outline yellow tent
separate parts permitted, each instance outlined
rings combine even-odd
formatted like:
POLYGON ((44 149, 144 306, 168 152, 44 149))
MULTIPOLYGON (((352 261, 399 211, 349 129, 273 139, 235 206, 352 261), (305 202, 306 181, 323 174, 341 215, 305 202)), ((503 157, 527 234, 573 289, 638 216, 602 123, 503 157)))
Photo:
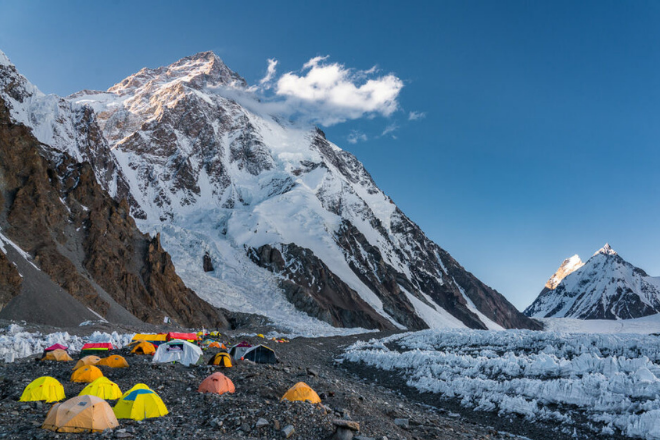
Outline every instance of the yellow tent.
POLYGON ((303 382, 298 382, 284 394, 281 400, 298 401, 308 401, 314 404, 322 402, 321 400, 315 391, 303 382))
POLYGON ((137 335, 133 336, 132 341, 161 342, 166 342, 167 338, 166 339, 167 334, 135 334, 137 335))
POLYGON ((44 429, 59 432, 100 432, 106 429, 112 429, 118 426, 119 424, 109 404, 103 400, 95 396, 86 395, 76 397, 55 405, 49 411, 42 427, 44 429))
POLYGON ((48 403, 59 401, 65 398, 65 395, 63 387, 59 381, 49 376, 43 376, 32 381, 25 389, 20 399, 21 402, 32 401, 44 401, 48 403))
POLYGON ((44 361, 48 360, 55 361, 73 361, 73 360, 68 354, 65 350, 60 349, 56 349, 47 353, 41 360, 44 361))
POLYGON ((130 389, 123 393, 121 397, 122 398, 126 397, 127 396, 133 391, 142 389, 145 390, 152 390, 147 385, 142 383, 138 383, 130 389))
POLYGON ((209 365, 216 365, 227 368, 233 367, 231 360, 231 358, 229 354, 224 352, 219 352, 221 353, 217 353, 209 362, 209 365))
POLYGON ((153 391, 143 384, 138 384, 122 396, 113 409, 114 413, 118 419, 126 419, 141 420, 148 418, 160 417, 168 414, 168 411, 161 398, 153 391))
POLYGON ((90 383, 98 378, 104 376, 100 369, 94 366, 89 365, 79 368, 72 373, 71 380, 73 382, 83 382, 90 383))
POLYGON ((131 351, 132 354, 137 354, 152 355, 154 354, 156 350, 153 344, 150 343, 145 341, 142 341, 136 344, 131 351))
POLYGON ((101 359, 96 365, 102 366, 106 366, 112 368, 125 368, 130 366, 125 359, 125 358, 119 355, 114 355, 101 359))
POLYGON ((119 399, 122 395, 121 391, 117 384, 116 384, 105 377, 99 377, 83 389, 79 394, 79 396, 86 395, 92 395, 105 400, 114 400, 119 399))
POLYGON ((73 368, 75 370, 81 367, 89 365, 96 365, 101 359, 100 357, 92 355, 89 355, 84 357, 77 361, 77 362, 73 368))

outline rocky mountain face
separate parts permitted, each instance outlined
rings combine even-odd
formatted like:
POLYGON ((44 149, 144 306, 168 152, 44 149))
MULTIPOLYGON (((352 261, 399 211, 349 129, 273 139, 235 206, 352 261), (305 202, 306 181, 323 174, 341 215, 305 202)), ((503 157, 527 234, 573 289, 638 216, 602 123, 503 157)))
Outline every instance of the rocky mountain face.
POLYGON ((5 57, 6 92, 13 118, 32 127, 36 136, 56 152, 70 152, 78 162, 88 161, 91 173, 116 200, 127 199, 127 206, 142 231, 159 235, 186 285, 211 304, 237 311, 262 314, 288 327, 328 324, 333 326, 419 329, 429 327, 540 328, 539 324, 519 313, 502 295, 480 282, 430 239, 381 191, 356 157, 329 142, 322 131, 280 119, 250 93, 245 81, 211 52, 204 52, 156 69, 143 69, 104 92, 82 91, 64 99, 42 94, 19 75, 5 57))
MULTIPOLYGON (((135 317, 144 322, 161 323, 165 315, 184 325, 226 325, 223 316, 188 289, 176 274, 168 254, 162 249, 158 236, 152 239, 139 231, 130 215, 127 201, 115 202, 98 183, 91 163, 74 161, 66 152, 57 152, 41 145, 26 126, 13 122, 4 100, 0 97, 0 228, 2 232, 0 260, 0 298, 4 312, 13 308, 12 301, 20 301, 22 296, 32 296, 35 303, 47 302, 46 292, 24 291, 23 275, 10 257, 23 251, 22 257, 95 314, 112 321, 130 321, 135 317), (6 249, 11 246, 16 247, 12 253, 6 249)), ((61 324, 65 317, 43 316, 42 323, 61 324)))
MULTIPOLYGON (((603 248, 596 252, 587 262, 582 264, 577 255, 564 261, 558 273, 567 273, 552 290, 547 284, 539 296, 524 312, 527 316, 540 318, 551 317, 562 317, 584 319, 630 319, 660 313, 660 278, 650 277, 647 273, 627 262, 616 253, 607 243, 603 248)), ((554 276, 549 280, 549 284, 558 278, 554 276)))
POLYGON ((12 263, 6 255, 6 251, 3 246, 2 252, 0 252, 0 312, 14 297, 18 296, 21 290, 22 278, 16 267, 12 263))

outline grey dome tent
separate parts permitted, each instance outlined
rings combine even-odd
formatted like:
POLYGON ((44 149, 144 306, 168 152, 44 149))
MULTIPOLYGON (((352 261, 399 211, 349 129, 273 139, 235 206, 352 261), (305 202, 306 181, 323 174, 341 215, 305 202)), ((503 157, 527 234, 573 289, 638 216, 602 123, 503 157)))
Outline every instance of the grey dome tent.
POLYGON ((270 348, 263 345, 259 345, 251 348, 243 354, 243 359, 252 361, 256 363, 274 364, 278 362, 277 358, 274 351, 270 348))
POLYGON ((229 353, 235 360, 239 360, 247 351, 253 347, 253 346, 248 343, 245 341, 231 347, 229 351, 229 353))

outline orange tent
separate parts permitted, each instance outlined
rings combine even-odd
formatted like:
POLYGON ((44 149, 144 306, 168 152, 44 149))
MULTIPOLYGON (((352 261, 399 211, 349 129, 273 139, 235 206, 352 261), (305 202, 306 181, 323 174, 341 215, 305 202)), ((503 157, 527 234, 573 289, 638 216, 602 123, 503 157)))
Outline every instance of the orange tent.
POLYGON ((47 353, 41 360, 44 361, 49 360, 62 362, 63 361, 73 361, 73 360, 68 354, 65 350, 60 349, 56 349, 47 353))
POLYGON ((235 387, 232 381, 226 376, 220 372, 216 372, 211 375, 204 380, 200 385, 197 392, 206 393, 213 393, 221 395, 228 392, 233 394, 235 391, 235 387))
POLYGON ((221 346, 216 340, 208 345, 208 348, 216 348, 221 349, 221 346))
POLYGON ((298 382, 284 394, 281 400, 298 401, 308 401, 313 404, 322 402, 317 393, 313 389, 303 382, 298 382))
POLYGON ((136 354, 141 355, 139 354, 148 355, 152 355, 154 354, 156 350, 154 345, 148 342, 144 341, 142 341, 137 344, 131 351, 132 354, 136 354))
POLYGON ((112 368, 126 368, 130 366, 125 359, 125 358, 119 355, 113 355, 102 359, 96 364, 100 366, 104 366, 112 368))
POLYGON ((100 377, 103 377, 103 374, 100 369, 95 366, 90 365, 79 368, 72 373, 71 380, 73 382, 79 382, 90 383, 100 377))
POLYGON ((100 357, 91 355, 90 356, 86 356, 82 358, 77 362, 73 368, 75 370, 81 367, 89 365, 96 365, 101 359, 100 357))
POLYGON ((55 405, 49 411, 42 427, 44 429, 59 432, 100 432, 106 429, 116 428, 119 424, 109 404, 97 396, 85 395, 76 397, 55 405))

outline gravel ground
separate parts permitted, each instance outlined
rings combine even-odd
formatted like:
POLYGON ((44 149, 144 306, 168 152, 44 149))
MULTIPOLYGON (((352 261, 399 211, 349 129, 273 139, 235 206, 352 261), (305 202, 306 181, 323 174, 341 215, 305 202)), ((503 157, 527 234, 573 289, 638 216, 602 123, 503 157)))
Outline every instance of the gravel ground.
MULTIPOLYGON (((199 383, 217 368, 205 365, 186 368, 179 364, 152 364, 150 356, 131 356, 126 349, 114 351, 126 357, 131 367, 124 369, 101 368, 105 375, 125 391, 137 383, 145 383, 160 395, 171 413, 166 417, 142 421, 120 420, 120 427, 112 431, 90 434, 57 434, 40 428, 51 404, 17 402, 24 388, 34 378, 46 375, 54 377, 63 384, 67 398, 76 396, 86 384, 69 383, 73 363, 42 362, 26 359, 0 366, 0 437, 13 439, 56 438, 217 439, 249 438, 254 439, 404 439, 501 439, 516 437, 489 427, 492 420, 476 419, 454 407, 445 408, 439 400, 430 405, 400 384, 377 371, 362 371, 359 366, 337 364, 335 360, 344 348, 359 339, 370 339, 373 335, 311 339, 299 338, 283 344, 268 343, 277 353, 280 363, 269 365, 238 362, 235 368, 221 370, 235 383, 237 393, 220 396, 196 393, 199 383), (278 401, 287 389, 299 381, 307 382, 322 398, 322 405, 297 402, 278 401), (337 419, 359 423, 359 432, 337 428, 337 419)), ((265 342, 260 338, 245 338, 232 331, 220 338, 225 342, 235 343, 245 339, 252 343, 265 342)), ((536 433, 526 430, 525 434, 535 439, 560 439, 555 435, 543 431, 536 433)), ((210 350, 204 354, 206 362, 217 351, 210 350)))

